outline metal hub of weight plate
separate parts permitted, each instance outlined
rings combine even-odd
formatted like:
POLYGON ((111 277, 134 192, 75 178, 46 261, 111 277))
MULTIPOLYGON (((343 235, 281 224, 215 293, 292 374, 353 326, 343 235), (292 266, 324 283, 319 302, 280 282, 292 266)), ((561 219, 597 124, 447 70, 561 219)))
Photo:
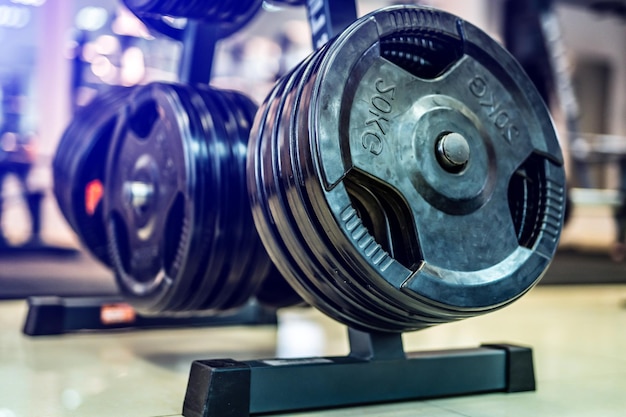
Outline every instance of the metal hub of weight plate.
POLYGON ((116 122, 117 111, 123 106, 126 99, 131 93, 132 88, 114 87, 98 95, 87 105, 79 110, 65 130, 56 150, 52 165, 54 194, 61 212, 84 246, 99 260, 109 266, 108 250, 105 227, 102 215, 101 193, 105 170, 106 158, 116 122))
POLYGON ((263 4, 262 0, 219 1, 209 0, 174 1, 168 0, 124 0, 127 7, 142 20, 146 21, 148 25, 171 36, 174 29, 158 23, 162 16, 168 16, 180 18, 196 19, 208 23, 219 26, 218 34, 219 38, 225 38, 243 28, 256 14, 263 4), (166 28, 165 32, 162 28, 166 28))
POLYGON ((485 33, 451 14, 415 6, 394 6, 366 15, 280 80, 257 114, 249 145, 248 180, 255 222, 268 252, 284 276, 306 301, 342 323, 366 331, 401 332, 470 317, 500 308, 522 296, 540 279, 552 259, 562 227, 565 180, 561 153, 549 114, 534 87, 511 56, 485 33))
POLYGON ((121 291, 138 310, 153 313, 202 312, 221 312, 239 307, 248 301, 268 275, 276 272, 259 239, 254 227, 245 185, 245 162, 248 137, 256 106, 241 94, 200 87, 155 83, 141 88, 133 95, 119 120, 107 165, 105 196, 105 217, 108 227, 111 257, 121 291))

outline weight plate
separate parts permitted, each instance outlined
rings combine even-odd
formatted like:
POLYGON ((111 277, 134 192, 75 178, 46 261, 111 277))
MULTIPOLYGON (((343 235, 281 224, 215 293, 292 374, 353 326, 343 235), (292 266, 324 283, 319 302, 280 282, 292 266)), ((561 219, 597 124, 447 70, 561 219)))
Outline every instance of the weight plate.
MULTIPOLYGON (((240 262, 245 268, 241 274, 245 276, 249 274, 263 277, 261 284, 255 292, 255 297, 259 303, 271 307, 277 308, 289 306, 301 303, 302 299, 287 282, 272 263, 256 232, 248 199, 245 175, 238 174, 237 177, 240 181, 236 185, 240 199, 237 203, 244 210, 240 224, 241 228, 244 232, 242 246, 237 250, 241 253, 249 254, 246 260, 240 262), (255 234, 254 239, 249 236, 250 232, 255 234)), ((243 138, 235 148, 241 153, 235 159, 238 164, 236 168, 238 173, 245 173, 247 152, 247 144, 251 128, 257 109, 256 105, 239 93, 225 92, 222 96, 232 101, 235 117, 238 121, 239 135, 234 137, 243 138)), ((241 291, 236 291, 234 299, 230 301, 236 305, 241 302, 237 300, 246 294, 241 291)))
POLYGON ((54 194, 61 212, 83 244, 96 259, 110 266, 105 229, 102 213, 101 198, 104 178, 105 162, 116 120, 118 110, 123 106, 126 99, 131 93, 132 88, 113 87, 96 96, 87 106, 78 110, 59 141, 52 164, 54 194))
POLYGON ((240 307, 253 296, 271 269, 271 261, 265 252, 254 228, 245 185, 245 162, 249 130, 257 107, 240 93, 219 91, 206 87, 193 87, 160 83, 153 83, 138 90, 120 117, 107 166, 107 186, 105 190, 105 217, 107 221, 111 255, 119 287, 135 307, 144 312, 176 314, 194 312, 219 313, 240 307))
POLYGON ((565 183, 562 158, 551 119, 541 99, 519 65, 503 48, 474 26, 448 13, 415 6, 392 6, 363 17, 279 81, 258 114, 250 136, 248 182, 255 223, 272 259, 292 286, 309 303, 347 325, 366 331, 403 332, 481 314, 507 305, 528 291, 541 277, 554 255, 562 226, 565 183))
POLYGON ((167 0, 123 0, 127 7, 149 27, 170 37, 179 38, 177 31, 163 24, 162 17, 167 16, 181 18, 196 19, 219 27, 218 38, 225 38, 241 29, 255 16, 263 4, 262 0, 219 1, 207 0, 177 1, 167 0))
MULTIPOLYGON (((243 228, 244 213, 250 209, 242 205, 244 182, 244 171, 241 165, 245 162, 245 158, 237 157, 236 153, 241 151, 242 141, 247 141, 247 136, 242 136, 238 126, 239 122, 250 123, 245 120, 241 121, 236 118, 231 101, 224 97, 227 94, 215 94, 207 88, 200 88, 197 94, 197 107, 202 109, 199 115, 210 116, 213 121, 213 131, 217 140, 209 143, 209 153, 221 154, 222 163, 219 177, 214 177, 225 187, 222 198, 217 199, 212 209, 218 213, 216 229, 212 231, 215 236, 208 251, 207 264, 202 268, 197 288, 185 304, 185 308, 197 310, 214 309, 225 310, 233 296, 245 294, 240 287, 242 272, 246 270, 250 262, 249 255, 250 248, 244 246, 246 236, 243 228), (221 145, 226 143, 228 147, 221 145)), ((249 293, 245 299, 249 298, 249 293)))

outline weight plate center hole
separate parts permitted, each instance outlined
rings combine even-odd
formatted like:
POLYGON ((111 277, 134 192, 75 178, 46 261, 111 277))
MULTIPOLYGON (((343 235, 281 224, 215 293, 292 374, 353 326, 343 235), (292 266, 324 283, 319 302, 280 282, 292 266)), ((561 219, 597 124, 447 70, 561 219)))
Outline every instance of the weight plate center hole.
POLYGON ((134 171, 124 183, 123 188, 124 199, 131 209, 135 219, 134 223, 137 227, 138 236, 143 240, 147 240, 151 235, 158 209, 159 202, 157 200, 158 192, 157 188, 158 180, 158 168, 152 156, 148 154, 144 154, 136 160, 134 171))
POLYGON ((468 165, 470 157, 470 147, 466 138, 461 134, 454 132, 446 132, 440 136, 436 142, 436 147, 435 151, 437 160, 442 168, 448 172, 458 174, 462 172, 468 165))
POLYGON ((139 215, 145 215, 149 210, 154 193, 154 185, 140 181, 131 181, 126 183, 125 188, 126 188, 131 205, 139 215))

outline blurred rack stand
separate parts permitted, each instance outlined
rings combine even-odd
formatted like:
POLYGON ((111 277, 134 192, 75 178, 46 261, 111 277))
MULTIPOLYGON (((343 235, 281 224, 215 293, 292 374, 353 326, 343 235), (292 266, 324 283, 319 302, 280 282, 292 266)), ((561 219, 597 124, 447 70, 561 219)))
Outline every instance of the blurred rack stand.
POLYGON ((205 316, 177 317, 147 316, 138 313, 120 297, 69 297, 42 296, 28 298, 28 312, 23 331, 27 336, 46 336, 88 331, 119 330, 133 330, 163 328, 202 327, 209 327, 239 325, 277 325, 276 311, 261 306, 255 302, 251 302, 245 307, 231 314, 205 316))
MULTIPOLYGON (((155 328, 250 325, 277 325, 276 309, 261 306, 254 299, 239 311, 207 315, 200 314, 188 317, 168 316, 145 316, 135 311, 132 306, 126 303, 122 297, 72 297, 44 296, 28 298, 28 313, 22 332, 30 336, 61 335, 66 333, 130 329, 134 330, 155 328)), ((148 26, 166 36, 183 43, 183 49, 179 67, 179 81, 191 85, 198 84, 208 84, 210 80, 215 46, 219 38, 218 33, 211 25, 191 20, 181 30, 155 20, 145 22, 148 26)))

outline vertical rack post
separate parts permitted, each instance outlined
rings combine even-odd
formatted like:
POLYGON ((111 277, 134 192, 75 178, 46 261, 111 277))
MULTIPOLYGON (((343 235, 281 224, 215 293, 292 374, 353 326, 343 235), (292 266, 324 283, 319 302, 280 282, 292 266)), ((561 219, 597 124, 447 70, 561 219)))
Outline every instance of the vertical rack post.
POLYGON ((193 20, 189 20, 182 36, 183 50, 179 70, 179 81, 183 83, 191 85, 208 84, 211 79, 215 49, 218 39, 218 30, 217 26, 193 20))
POLYGON ((357 19, 356 0, 350 0, 341 1, 337 0, 306 0, 306 6, 308 19, 311 30, 313 45, 314 49, 318 49, 335 36, 341 32, 357 19))

